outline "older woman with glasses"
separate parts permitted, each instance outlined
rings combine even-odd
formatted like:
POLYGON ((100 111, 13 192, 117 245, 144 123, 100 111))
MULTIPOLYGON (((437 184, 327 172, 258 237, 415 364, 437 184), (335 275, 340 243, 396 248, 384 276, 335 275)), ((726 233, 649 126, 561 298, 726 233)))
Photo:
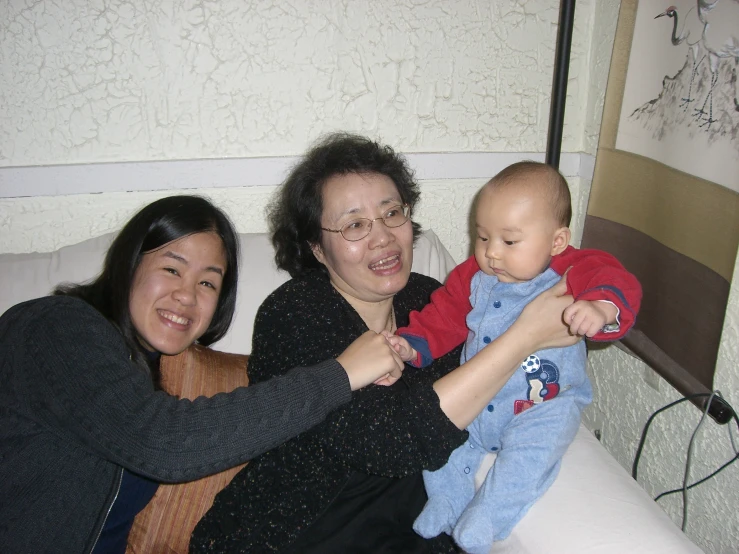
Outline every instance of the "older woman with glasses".
MULTIPOLYGON (((195 531, 190 544, 193 552, 385 553, 456 552, 447 534, 427 541, 413 533, 412 524, 427 500, 420 471, 442 467, 453 450, 466 440, 465 428, 503 386, 522 360, 534 350, 576 343, 562 323, 561 312, 571 301, 562 283, 534 300, 510 329, 459 368, 459 348, 424 369, 407 368, 402 379, 389 386, 373 386, 354 392, 352 402, 328 416, 324 423, 250 462, 218 497, 195 531)), ((268 380, 296 366, 307 366, 341 353, 354 339, 369 329, 378 333, 409 324, 410 311, 422 309, 439 282, 411 272, 413 243, 421 228, 410 218, 420 193, 406 162, 390 148, 356 135, 334 134, 317 143, 292 171, 271 208, 270 217, 277 265, 294 277, 266 299, 257 313, 249 370, 251 383, 268 380)))

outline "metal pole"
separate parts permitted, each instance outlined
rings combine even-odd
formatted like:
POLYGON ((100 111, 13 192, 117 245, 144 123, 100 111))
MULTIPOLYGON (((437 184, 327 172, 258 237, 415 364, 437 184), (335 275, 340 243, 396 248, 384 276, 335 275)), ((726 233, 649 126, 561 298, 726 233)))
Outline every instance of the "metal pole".
POLYGON ((561 150, 569 65, 574 20, 575 0, 560 0, 560 9, 556 52, 555 57, 548 133, 546 155, 546 163, 558 169, 561 150))

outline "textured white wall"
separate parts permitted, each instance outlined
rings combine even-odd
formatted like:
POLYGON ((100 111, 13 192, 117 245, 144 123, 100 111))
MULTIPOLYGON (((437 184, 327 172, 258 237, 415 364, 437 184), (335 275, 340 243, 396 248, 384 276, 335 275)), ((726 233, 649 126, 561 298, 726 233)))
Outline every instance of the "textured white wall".
MULTIPOLYGON (((42 0, 0 2, 0 17, 5 31, 0 37, 5 70, 0 75, 0 165, 18 165, 290 154, 302 152, 308 140, 327 130, 349 129, 385 138, 403 151, 543 151, 545 144, 558 9, 551 0, 383 0, 271 1, 125 0, 42 0)), ((579 1, 569 96, 576 109, 568 111, 564 150, 579 151, 587 101, 587 50, 590 38, 591 0, 579 1)))
MULTIPOLYGON (((378 137, 402 151, 544 151, 558 9, 550 0, 426 0, 352 0, 269 2, 166 0, 151 4, 143 0, 0 2, 0 52, 4 69, 0 74, 0 166, 10 166, 299 154, 319 133, 343 128, 378 137)), ((0 225, 4 251, 48 250, 115 228, 136 208, 156 193, 116 194, 0 200, 0 225)), ((591 107, 591 36, 595 11, 592 0, 582 0, 577 4, 563 150, 580 152, 584 126, 600 117, 591 107)), ((253 212, 234 217, 241 230, 254 229, 258 216, 253 212)), ((262 198, 265 190, 207 193, 262 198)))
MULTIPOLYGON (((164 0, 153 4, 137 0, 83 0, 20 2, 0 2, 0 166, 299 154, 321 132, 343 128, 379 137, 403 151, 544 151, 558 4, 549 0, 346 0, 269 2, 164 0)), ((118 228, 132 212, 162 192, 133 192, 0 200, 0 234, 11 235, 6 251, 48 250, 118 228)), ((577 4, 563 150, 595 154, 618 3, 609 0, 580 0, 577 4)), ((664 381, 657 393, 642 378, 648 368, 612 347, 590 355, 596 397, 587 421, 603 429, 604 444, 624 466, 630 467, 639 434, 648 414, 678 396, 664 381)), ((737 471, 736 467, 691 492, 689 536, 709 553, 733 553, 739 538, 737 471)), ((466 256, 469 203, 481 182, 474 180, 424 181, 418 221, 433 228, 458 261, 466 256)), ((686 444, 699 415, 693 406, 684 406, 655 424, 642 463, 640 480, 651 493, 677 486, 684 464, 686 444)), ((273 187, 202 190, 230 213, 241 232, 264 231, 263 211, 273 187)), ((739 285, 734 281, 719 359, 717 385, 734 405, 739 405, 739 285)), ((728 458, 726 430, 709 423, 698 444, 694 465, 696 475, 703 475, 728 458)), ((590 186, 588 178, 570 178, 575 211, 573 241, 578 245, 590 186)), ((662 502, 675 521, 679 521, 679 498, 662 502)))

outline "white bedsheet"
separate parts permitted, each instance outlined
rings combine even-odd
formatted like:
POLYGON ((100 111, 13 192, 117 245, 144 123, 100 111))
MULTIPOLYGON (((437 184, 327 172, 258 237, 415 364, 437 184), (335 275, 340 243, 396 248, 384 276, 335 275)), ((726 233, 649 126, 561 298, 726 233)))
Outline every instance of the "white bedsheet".
POLYGON ((667 515, 631 477, 582 424, 576 437, 564 457, 560 473, 551 487, 525 516, 506 540, 495 543, 490 554, 699 554, 704 552, 691 542, 667 515))

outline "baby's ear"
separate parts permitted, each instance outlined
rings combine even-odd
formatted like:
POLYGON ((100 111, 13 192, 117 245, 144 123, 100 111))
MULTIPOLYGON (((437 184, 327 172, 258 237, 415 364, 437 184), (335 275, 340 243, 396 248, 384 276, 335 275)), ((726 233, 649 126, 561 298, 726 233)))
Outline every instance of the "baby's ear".
POLYGON ((571 230, 567 227, 561 227, 555 231, 553 238, 551 253, 551 257, 557 255, 561 253, 566 249, 569 244, 571 237, 571 230))

